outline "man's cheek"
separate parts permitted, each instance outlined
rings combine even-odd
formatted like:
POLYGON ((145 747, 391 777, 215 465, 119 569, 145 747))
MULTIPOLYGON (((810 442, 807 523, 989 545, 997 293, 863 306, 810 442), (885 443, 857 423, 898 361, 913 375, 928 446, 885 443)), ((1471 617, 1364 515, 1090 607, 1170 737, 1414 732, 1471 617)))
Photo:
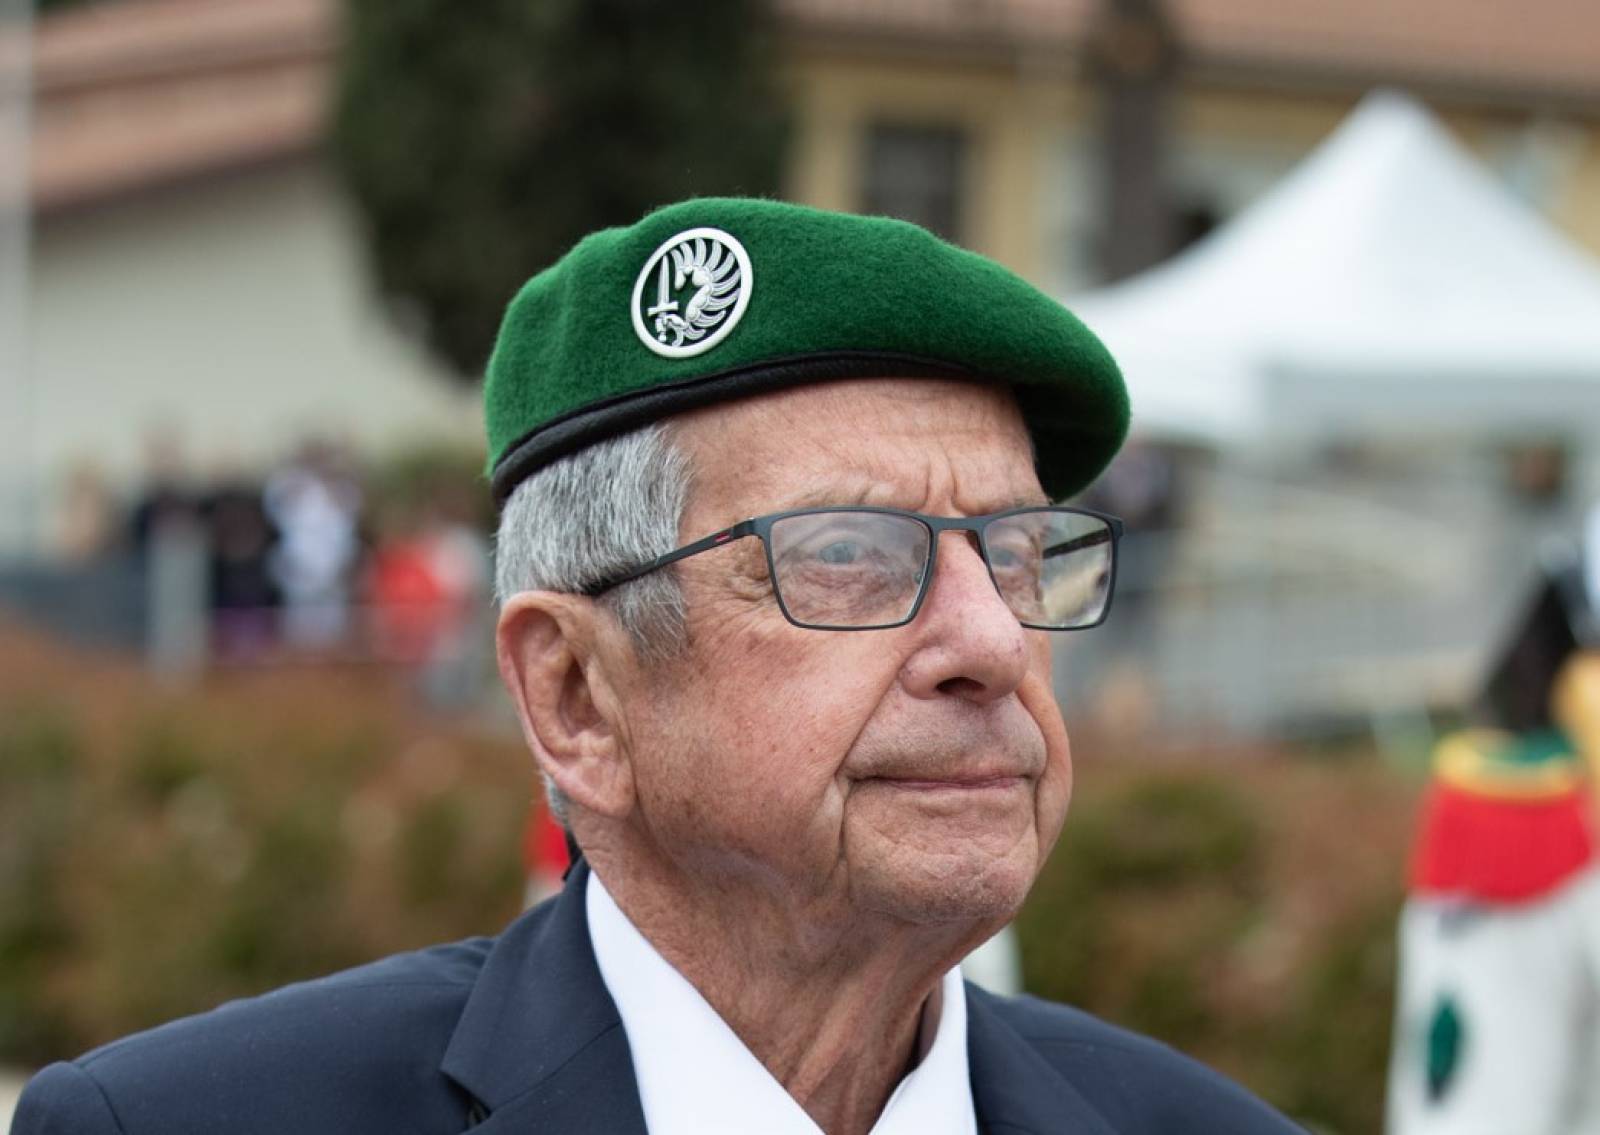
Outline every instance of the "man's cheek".
POLYGON ((1070 761, 1053 762, 1040 781, 1036 818, 1041 844, 1041 856, 1046 855, 1062 830, 1070 802, 1073 784, 1070 761))
POLYGON ((1048 752, 1054 757, 1058 750, 1065 752, 1068 748, 1066 728, 1060 706, 1055 697, 1048 653, 1041 664, 1034 666, 1024 678, 1017 690, 1018 699, 1042 735, 1048 752))

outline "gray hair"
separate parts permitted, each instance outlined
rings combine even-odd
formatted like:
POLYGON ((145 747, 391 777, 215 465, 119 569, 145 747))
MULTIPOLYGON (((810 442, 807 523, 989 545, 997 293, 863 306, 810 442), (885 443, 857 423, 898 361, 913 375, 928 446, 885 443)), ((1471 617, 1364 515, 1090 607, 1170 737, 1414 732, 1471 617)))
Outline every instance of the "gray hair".
MULTIPOLYGON (((496 593, 501 604, 521 591, 546 590, 577 593, 599 581, 673 550, 692 482, 690 465, 665 424, 654 424, 584 448, 535 472, 518 486, 503 507, 496 543, 496 593)), ((681 589, 672 571, 654 572, 606 592, 598 601, 611 610, 647 660, 668 658, 684 644, 685 608, 681 589)), ((545 788, 552 814, 566 825, 567 799, 546 775, 545 788)))

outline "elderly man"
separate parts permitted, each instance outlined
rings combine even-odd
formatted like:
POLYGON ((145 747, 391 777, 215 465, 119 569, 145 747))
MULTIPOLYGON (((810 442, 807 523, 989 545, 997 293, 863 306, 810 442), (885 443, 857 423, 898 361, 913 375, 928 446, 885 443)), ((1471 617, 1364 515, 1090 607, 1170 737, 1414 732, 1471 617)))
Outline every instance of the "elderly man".
POLYGON ((1070 314, 1001 268, 906 225, 766 202, 705 199, 668 207, 630 228, 597 233, 528 284, 507 311, 486 387, 493 487, 500 502, 498 663, 553 803, 583 854, 562 893, 494 938, 427 950, 218 1010, 44 1071, 23 1101, 17 1132, 652 1132, 656 1133, 1285 1132, 1291 1125, 1240 1090, 1177 1053, 1059 1006, 993 997, 962 983, 956 963, 1015 914, 1058 835, 1072 786, 1068 739, 1049 681, 1052 633, 1093 627, 1109 607, 1118 522, 1049 503, 1085 485, 1121 443, 1128 409, 1114 363, 1070 314))

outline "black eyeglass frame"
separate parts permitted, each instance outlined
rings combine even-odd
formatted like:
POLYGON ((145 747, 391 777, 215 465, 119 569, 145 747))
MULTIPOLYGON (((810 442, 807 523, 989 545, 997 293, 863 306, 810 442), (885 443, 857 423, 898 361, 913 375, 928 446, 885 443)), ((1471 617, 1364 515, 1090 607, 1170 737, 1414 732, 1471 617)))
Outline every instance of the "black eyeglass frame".
MULTIPOLYGON (((1025 628, 1060 632, 1092 629, 1106 622, 1115 594, 1119 543, 1125 527, 1121 518, 1091 509, 1062 506, 1027 506, 971 517, 939 517, 896 508, 865 506, 822 506, 789 510, 746 519, 667 553, 647 563, 582 588, 581 594, 592 598, 679 561, 753 535, 761 539, 767 561, 773 594, 785 619, 801 629, 849 631, 891 629, 909 624, 917 617, 937 568, 939 536, 946 531, 970 532, 996 592, 1004 598, 991 563, 983 531, 990 523, 1026 513, 1049 512, 1091 517, 1104 523, 1109 531, 1110 565, 1105 606, 1094 622, 1068 627, 1052 626, 1019 621, 1025 628), (929 549, 926 566, 916 597, 904 619, 893 622, 858 625, 835 625, 804 622, 794 617, 784 602, 772 550, 771 529, 776 522, 797 516, 840 513, 867 513, 889 515, 914 520, 929 530, 929 549)), ((1055 555, 1104 542, 1098 532, 1076 538, 1068 544, 1053 546, 1055 555)))

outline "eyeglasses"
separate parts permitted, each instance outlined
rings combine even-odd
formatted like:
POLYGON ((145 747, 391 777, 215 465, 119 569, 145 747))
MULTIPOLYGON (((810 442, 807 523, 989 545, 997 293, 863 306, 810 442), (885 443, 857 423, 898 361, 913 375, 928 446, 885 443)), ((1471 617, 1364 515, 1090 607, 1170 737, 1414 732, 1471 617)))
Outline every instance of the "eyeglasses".
POLYGON ((1001 598, 1026 628, 1074 631, 1099 625, 1107 617, 1114 585, 1117 543, 1123 531, 1120 519, 1087 510, 1058 507, 1028 507, 968 518, 935 517, 898 509, 862 506, 793 510, 747 519, 583 590, 591 598, 673 563, 752 535, 764 543, 774 592, 783 615, 798 627, 825 630, 865 630, 898 627, 915 619, 936 568, 939 533, 950 531, 970 532, 1001 598))

